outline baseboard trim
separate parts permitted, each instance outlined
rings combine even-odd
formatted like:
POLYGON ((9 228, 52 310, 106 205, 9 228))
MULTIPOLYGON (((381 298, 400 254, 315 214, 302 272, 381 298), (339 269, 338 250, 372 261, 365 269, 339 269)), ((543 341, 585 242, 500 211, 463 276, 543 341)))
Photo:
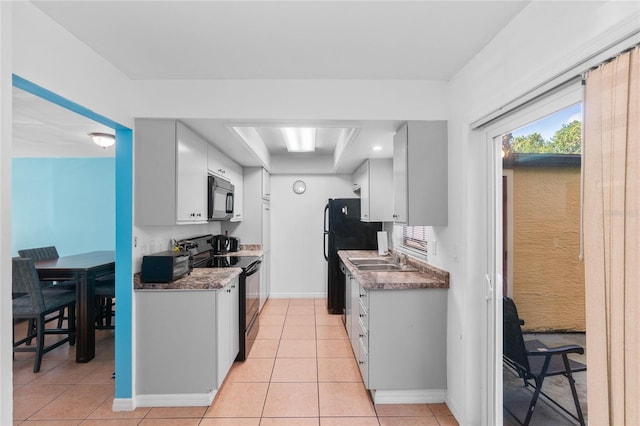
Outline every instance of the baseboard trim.
POLYGON ((370 391, 375 404, 400 404, 423 403, 444 403, 446 399, 446 389, 423 389, 421 390, 372 390, 370 391))
POLYGON ((194 406, 209 406, 212 402, 218 390, 214 390, 208 393, 190 394, 154 394, 138 395, 136 398, 136 403, 137 407, 171 407, 194 406))
POLYGON ((307 298, 310 299, 319 299, 328 297, 326 293, 271 293, 269 297, 275 299, 286 299, 284 298, 293 299, 307 298))
POLYGON ((116 412, 121 411, 133 411, 137 408, 132 398, 114 398, 112 406, 112 411, 116 412))

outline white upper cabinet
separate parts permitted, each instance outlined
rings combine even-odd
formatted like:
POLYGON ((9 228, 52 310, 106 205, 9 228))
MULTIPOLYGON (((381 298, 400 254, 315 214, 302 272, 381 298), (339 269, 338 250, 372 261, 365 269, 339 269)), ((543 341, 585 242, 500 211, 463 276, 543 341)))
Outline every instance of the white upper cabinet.
POLYGON ((261 176, 262 194, 262 198, 267 201, 270 201, 270 175, 268 171, 262 167, 261 176))
POLYGON ((135 184, 135 224, 140 225, 172 225, 186 223, 207 223, 207 142, 194 133, 181 123, 174 120, 156 119, 137 119, 135 123, 135 184))
POLYGON ((241 221, 243 218, 243 171, 242 167, 214 146, 210 144, 208 146, 208 155, 207 164, 208 172, 231 182, 234 186, 234 212, 231 221, 241 221))
POLYGON ((448 222, 448 168, 447 121, 409 121, 400 127, 394 136, 393 177, 393 221, 411 226, 446 226, 448 222))
POLYGON ((393 159, 368 159, 355 171, 353 177, 354 189, 359 190, 361 202, 361 221, 368 222, 388 222, 393 221, 393 200, 391 195, 393 190, 393 159))
POLYGON ((178 223, 207 222, 207 182, 206 178, 207 156, 207 149, 208 143, 201 138, 182 123, 178 122, 176 129, 177 150, 176 173, 177 177, 176 184, 176 211, 178 223))

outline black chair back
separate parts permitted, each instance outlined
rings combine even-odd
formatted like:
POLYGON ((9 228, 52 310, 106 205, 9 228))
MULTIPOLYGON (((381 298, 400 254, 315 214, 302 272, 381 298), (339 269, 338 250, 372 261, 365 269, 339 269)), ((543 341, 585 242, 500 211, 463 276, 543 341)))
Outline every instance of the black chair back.
POLYGON ((24 258, 14 257, 12 260, 12 286, 13 293, 20 294, 28 294, 30 298, 32 313, 36 314, 45 311, 46 307, 38 274, 31 258, 24 258))
POLYGON ((21 258, 31 258, 35 262, 44 260, 55 259, 59 258, 59 255, 55 246, 46 246, 48 247, 43 247, 28 249, 18 250, 18 253, 21 258))
POLYGON ((505 296, 503 299, 503 350, 504 356, 518 365, 518 367, 527 372, 530 371, 530 367, 524 340, 521 328, 521 321, 518 315, 515 303, 512 299, 505 296))

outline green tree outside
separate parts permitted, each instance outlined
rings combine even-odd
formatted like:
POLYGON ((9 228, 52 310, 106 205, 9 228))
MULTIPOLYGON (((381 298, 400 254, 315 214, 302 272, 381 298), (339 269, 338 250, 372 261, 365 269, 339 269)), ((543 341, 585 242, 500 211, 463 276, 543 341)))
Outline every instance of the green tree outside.
POLYGON ((582 130, 580 121, 576 120, 570 123, 564 125, 557 131, 551 139, 546 140, 538 133, 514 137, 511 134, 503 135, 503 146, 510 146, 511 151, 517 153, 544 153, 567 154, 581 154, 581 141, 582 130))

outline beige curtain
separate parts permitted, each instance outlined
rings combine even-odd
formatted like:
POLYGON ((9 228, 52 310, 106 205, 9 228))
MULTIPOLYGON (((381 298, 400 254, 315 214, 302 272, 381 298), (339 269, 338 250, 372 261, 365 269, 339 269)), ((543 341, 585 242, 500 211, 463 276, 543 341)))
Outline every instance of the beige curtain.
POLYGON ((584 221, 587 340, 588 418, 591 425, 640 425, 640 133, 640 52, 638 47, 587 73, 585 90, 584 169, 584 221))

